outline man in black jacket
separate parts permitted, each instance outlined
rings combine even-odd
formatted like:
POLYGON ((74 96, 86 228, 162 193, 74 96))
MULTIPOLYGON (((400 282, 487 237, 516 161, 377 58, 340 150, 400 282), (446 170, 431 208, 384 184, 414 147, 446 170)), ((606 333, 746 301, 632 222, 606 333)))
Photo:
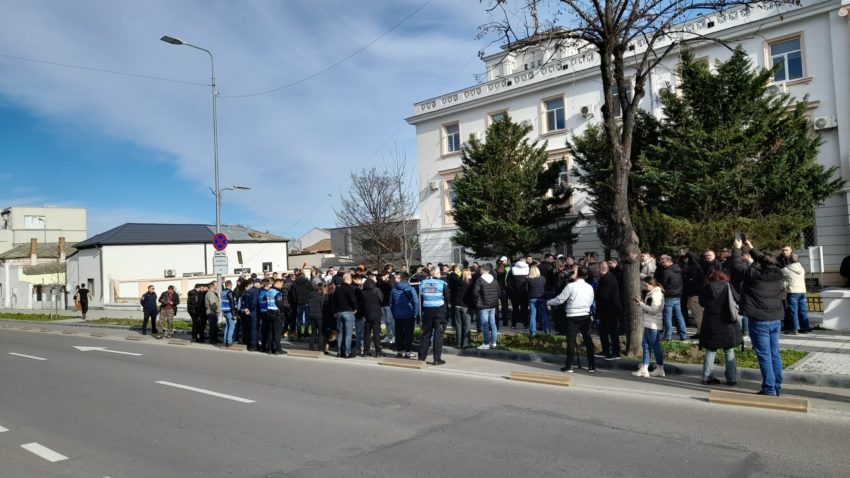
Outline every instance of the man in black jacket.
POLYGON ((295 308, 295 323, 297 340, 301 341, 301 337, 308 336, 308 330, 310 322, 308 305, 310 294, 313 288, 309 280, 302 270, 296 269, 296 278, 289 291, 293 296, 295 308))
POLYGON ((146 293, 141 296, 140 303, 143 308, 143 324, 142 335, 146 335, 147 331, 147 325, 150 317, 151 322, 151 331, 152 335, 157 335, 157 324, 156 322, 158 313, 157 304, 157 296, 153 285, 149 285, 146 293))
POLYGON ((664 340, 672 340, 673 331, 672 328, 672 316, 675 315, 677 323, 677 327, 680 340, 687 340, 687 329, 681 309, 681 298, 683 291, 683 276, 681 268, 673 262, 672 258, 668 254, 661 256, 661 266, 656 270, 655 277, 662 286, 665 292, 665 299, 663 312, 664 334, 664 340))
POLYGON ((620 352, 619 325, 623 311, 619 285, 616 277, 610 270, 607 262, 603 261, 599 263, 600 276, 595 290, 596 316, 600 321, 599 333, 601 345, 600 356, 608 360, 615 360, 620 358, 620 352))
POLYGON ((382 308, 384 300, 384 296, 382 291, 376 284, 372 278, 367 277, 363 283, 361 291, 363 314, 365 320, 364 327, 364 342, 363 355, 370 355, 371 342, 374 340, 375 348, 375 356, 380 357, 384 356, 382 351, 380 334, 381 328, 382 308))
POLYGON ((475 306, 479 315, 479 326, 482 330, 484 340, 479 349, 496 349, 498 330, 496 320, 496 309, 499 305, 500 299, 501 286, 496 278, 492 274, 493 269, 491 264, 487 263, 482 266, 482 274, 475 282, 473 289, 473 295, 475 306))
POLYGON ((190 316, 192 323, 192 340, 196 342, 203 342, 202 336, 204 335, 205 314, 201 314, 200 312, 206 312, 199 309, 204 306, 203 305, 204 294, 201 288, 201 284, 195 284, 194 288, 187 293, 187 311, 190 316))
POLYGON ((334 310, 338 320, 337 324, 338 336, 338 356, 342 358, 352 358, 355 356, 351 352, 351 341, 352 331, 355 321, 355 312, 357 309, 357 299, 355 294, 355 290, 352 285, 352 276, 348 273, 343 273, 343 281, 337 288, 333 296, 333 300, 334 310))

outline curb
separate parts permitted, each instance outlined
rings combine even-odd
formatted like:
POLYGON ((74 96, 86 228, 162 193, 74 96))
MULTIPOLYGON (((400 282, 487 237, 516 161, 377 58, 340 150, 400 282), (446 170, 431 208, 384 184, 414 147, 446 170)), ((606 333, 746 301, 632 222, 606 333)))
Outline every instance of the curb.
MULTIPOLYGON (((565 356, 559 355, 499 350, 485 350, 469 349, 459 350, 453 347, 444 346, 444 352, 454 355, 521 362, 554 364, 559 365, 564 364, 565 356)), ((803 373, 786 370, 783 370, 783 384, 789 384, 836 388, 850 388, 850 376, 803 373)), ((674 364, 666 363, 664 369, 666 374, 688 376, 702 378, 702 366, 689 364, 674 364)), ((638 360, 623 359, 612 361, 596 359, 596 368, 635 371, 639 365, 638 360)), ((758 369, 738 368, 738 379, 761 382, 761 374, 758 369)), ((724 369, 714 366, 715 373, 724 369)))
MULTIPOLYGON (((47 321, 33 321, 14 319, 7 319, 0 317, 0 323, 12 323, 48 325, 58 325, 64 327, 100 328, 107 329, 141 331, 141 327, 133 326, 116 325, 108 324, 98 324, 82 322, 69 322, 47 321)), ((191 331, 174 330, 174 334, 191 334, 191 331)))

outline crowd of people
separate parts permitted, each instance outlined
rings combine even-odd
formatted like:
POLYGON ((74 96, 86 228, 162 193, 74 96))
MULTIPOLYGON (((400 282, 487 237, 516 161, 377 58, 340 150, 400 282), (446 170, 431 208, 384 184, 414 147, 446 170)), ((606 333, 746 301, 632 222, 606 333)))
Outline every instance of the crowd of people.
MULTIPOLYGON (((441 365, 444 333, 450 323, 454 327, 457 348, 472 347, 471 335, 474 328, 484 336, 479 349, 496 348, 499 329, 516 331, 520 324, 530 335, 559 333, 568 337, 564 373, 583 368, 576 343, 580 335, 586 351, 586 371, 595 373, 595 359, 616 360, 621 357, 621 336, 628 331, 624 316, 630 301, 637 301, 643 312, 643 359, 635 377, 664 376, 662 340, 673 340, 674 324, 678 340, 698 339, 705 353, 703 384, 719 383, 712 373, 715 354, 722 349, 726 359, 726 384, 736 384, 735 350, 749 333, 764 377, 761 394, 779 395, 783 373, 778 351, 778 335, 784 318, 789 333, 805 333, 810 330, 806 313, 805 272, 789 245, 777 256, 757 251, 749 242, 736 239, 731 249, 696 254, 684 248, 677 257, 642 254, 640 267, 643 289, 641 297, 626 298, 622 269, 616 258, 601 260, 593 252, 579 258, 547 254, 538 260, 530 255, 511 260, 505 256, 493 263, 427 264, 411 271, 389 265, 374 270, 362 265, 346 269, 303 268, 288 274, 268 273, 226 281, 220 292, 216 283, 198 284, 188 292, 186 306, 192 321, 192 340, 231 347, 235 342, 245 345, 248 350, 283 355, 282 338, 307 342, 310 349, 330 354, 334 344, 337 357, 386 356, 385 345, 394 350, 397 357, 424 360, 431 354, 435 365, 441 365), (412 348, 417 321, 421 331, 418 351, 412 348), (688 338, 686 317, 690 317, 698 333, 688 338), (601 348, 597 353, 590 333, 597 329, 601 348), (224 317, 224 329, 219 340, 219 312, 224 317), (654 354, 656 367, 650 371, 650 357, 654 354)), ((173 317, 181 298, 172 286, 158 297, 152 287, 140 298, 144 311, 143 334, 147 331, 148 318, 152 318, 152 333, 164 338, 173 334, 173 317), (156 313, 164 315, 161 335, 156 328, 156 313)))

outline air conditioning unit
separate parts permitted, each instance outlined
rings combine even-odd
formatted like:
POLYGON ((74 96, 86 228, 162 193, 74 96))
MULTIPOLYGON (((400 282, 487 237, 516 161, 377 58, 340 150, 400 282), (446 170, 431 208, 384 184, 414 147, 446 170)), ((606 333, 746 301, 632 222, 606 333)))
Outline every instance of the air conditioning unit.
POLYGON ((176 271, 173 269, 165 269, 164 272, 164 277, 169 278, 176 277, 176 271))
POLYGON ((822 130, 836 128, 838 124, 837 119, 833 116, 824 116, 815 118, 813 122, 813 126, 815 130, 822 130))
POLYGON ((775 96, 781 94, 787 93, 787 87, 785 83, 780 83, 778 84, 773 84, 769 85, 766 89, 766 94, 771 96, 775 96))
POLYGON ((525 119, 520 122, 520 124, 524 127, 532 126, 532 124, 531 120, 525 119))
POLYGON ((580 110, 580 114, 586 119, 592 117, 594 115, 592 106, 582 106, 580 110))
POLYGON ((431 180, 433 181, 429 181, 428 186, 430 190, 435 191, 439 189, 439 181, 435 180, 431 180))

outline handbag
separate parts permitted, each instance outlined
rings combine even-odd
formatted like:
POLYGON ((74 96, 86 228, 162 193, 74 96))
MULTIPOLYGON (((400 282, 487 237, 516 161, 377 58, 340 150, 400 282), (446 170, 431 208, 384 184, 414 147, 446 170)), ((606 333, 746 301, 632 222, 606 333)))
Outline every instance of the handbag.
POLYGON ((741 322, 742 317, 739 310, 739 304, 735 300, 731 288, 731 284, 727 283, 727 292, 729 308, 730 315, 732 318, 732 322, 741 322))

